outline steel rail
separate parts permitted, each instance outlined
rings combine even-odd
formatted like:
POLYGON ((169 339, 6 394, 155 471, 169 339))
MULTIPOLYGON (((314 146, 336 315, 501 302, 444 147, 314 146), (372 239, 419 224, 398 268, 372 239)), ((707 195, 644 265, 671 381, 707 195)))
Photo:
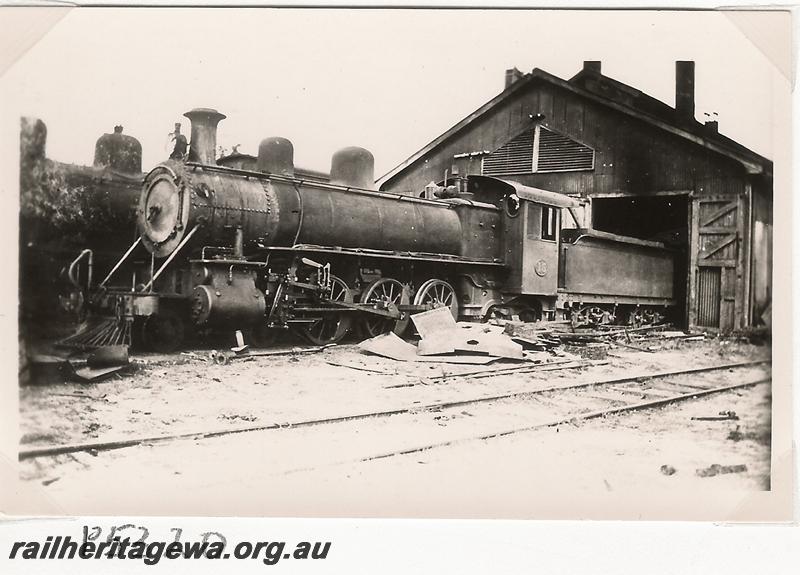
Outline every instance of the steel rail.
MULTIPOLYGON (((585 367, 592 364, 577 360, 569 360, 548 362, 530 365, 523 365, 494 369, 479 370, 459 374, 455 373, 428 378, 433 381, 460 378, 474 378, 497 377, 542 370, 548 367, 573 362, 579 362, 583 364, 575 367, 585 367)), ((604 380, 595 383, 581 384, 576 384, 577 387, 588 385, 616 383, 643 378, 664 377, 676 375, 699 373, 721 369, 728 367, 732 368, 753 366, 771 362, 771 360, 753 360, 755 361, 741 362, 708 367, 692 368, 683 370, 646 373, 615 379, 604 380)))
MULTIPOLYGON (((53 456, 86 451, 105 451, 131 447, 145 443, 152 443, 194 438, 202 439, 242 433, 306 427, 335 423, 340 423, 358 420, 450 408, 554 392, 566 391, 641 379, 649 379, 727 369, 749 367, 765 363, 771 363, 771 360, 760 360, 697 368, 687 370, 636 375, 627 377, 543 388, 498 395, 446 402, 442 402, 396 409, 301 421, 292 423, 275 423, 263 425, 195 432, 97 442, 70 444, 20 450, 18 457, 19 461, 38 457, 53 456)), ((707 394, 707 390, 700 390, 687 395, 691 397, 707 394)), ((755 385, 751 383, 739 385, 755 385)))
MULTIPOLYGON (((710 395, 757 385, 770 382, 771 378, 764 379, 697 391, 660 399, 645 401, 627 405, 573 415, 538 424, 510 429, 483 435, 446 441, 360 458, 354 462, 365 462, 421 452, 462 443, 492 439, 540 429, 594 419, 611 415, 653 408, 710 395)), ((291 473, 307 470, 299 469, 286 472, 291 473)))

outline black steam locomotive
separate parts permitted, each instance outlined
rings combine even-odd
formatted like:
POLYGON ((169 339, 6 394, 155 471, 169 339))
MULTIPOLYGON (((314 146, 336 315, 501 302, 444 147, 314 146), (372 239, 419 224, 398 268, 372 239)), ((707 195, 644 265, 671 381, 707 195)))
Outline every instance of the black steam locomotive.
POLYGON ((123 343, 140 338, 150 349, 169 350, 179 347, 190 330, 246 330, 255 343, 267 343, 278 333, 291 327, 316 345, 339 341, 354 326, 367 338, 391 330, 400 335, 408 327, 410 314, 436 307, 448 307, 455 318, 479 321, 493 316, 518 317, 526 321, 567 317, 578 323, 653 322, 675 302, 673 294, 673 253, 662 244, 578 227, 575 210, 581 204, 566 196, 491 177, 473 176, 429 186, 435 200, 375 191, 372 154, 362 148, 345 148, 333 156, 329 182, 303 180, 294 173, 292 143, 279 137, 262 140, 255 171, 216 165, 216 126, 225 116, 211 109, 196 109, 186 114, 193 124, 188 158, 170 160, 153 169, 145 179, 138 206, 138 237, 99 284, 86 286, 88 304, 95 314, 109 320, 71 339, 84 345, 123 343), (562 225, 562 218, 570 218, 575 227, 562 225))

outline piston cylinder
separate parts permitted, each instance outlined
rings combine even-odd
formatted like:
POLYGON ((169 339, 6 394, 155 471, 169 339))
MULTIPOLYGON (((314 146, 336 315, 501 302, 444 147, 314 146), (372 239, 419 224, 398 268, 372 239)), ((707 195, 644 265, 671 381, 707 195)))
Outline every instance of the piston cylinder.
POLYGON ((192 315, 196 324, 202 327, 211 326, 238 329, 251 326, 263 319, 266 307, 264 294, 255 285, 255 274, 252 270, 220 265, 213 268, 206 268, 196 272, 208 283, 196 286, 193 291, 192 315))

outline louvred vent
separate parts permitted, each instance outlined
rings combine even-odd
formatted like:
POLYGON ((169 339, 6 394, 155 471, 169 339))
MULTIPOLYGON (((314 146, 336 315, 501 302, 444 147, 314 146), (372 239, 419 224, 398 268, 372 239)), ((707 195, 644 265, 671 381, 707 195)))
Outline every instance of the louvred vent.
POLYGON ((529 130, 517 136, 484 158, 482 173, 491 176, 514 175, 549 172, 591 170, 594 166, 594 150, 563 135, 540 126, 535 130, 529 130), (534 162, 534 151, 538 147, 538 157, 534 162))
POLYGON ((594 150, 567 137, 542 127, 539 136, 539 150, 537 172, 568 171, 589 170, 593 168, 594 160, 594 150))
POLYGON ((533 155, 534 131, 530 130, 516 137, 483 159, 483 175, 499 175, 528 174, 533 172, 533 155))

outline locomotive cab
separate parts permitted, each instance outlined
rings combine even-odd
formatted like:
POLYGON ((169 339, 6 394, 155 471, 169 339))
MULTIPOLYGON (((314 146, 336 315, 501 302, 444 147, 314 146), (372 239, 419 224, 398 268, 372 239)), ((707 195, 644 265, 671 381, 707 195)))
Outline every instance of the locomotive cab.
POLYGON ((558 290, 559 248, 562 208, 574 208, 580 205, 577 201, 564 195, 527 186, 511 181, 482 176, 470 176, 471 190, 491 201, 501 209, 502 243, 502 257, 510 272, 504 286, 504 292, 521 295, 554 297, 558 290))

